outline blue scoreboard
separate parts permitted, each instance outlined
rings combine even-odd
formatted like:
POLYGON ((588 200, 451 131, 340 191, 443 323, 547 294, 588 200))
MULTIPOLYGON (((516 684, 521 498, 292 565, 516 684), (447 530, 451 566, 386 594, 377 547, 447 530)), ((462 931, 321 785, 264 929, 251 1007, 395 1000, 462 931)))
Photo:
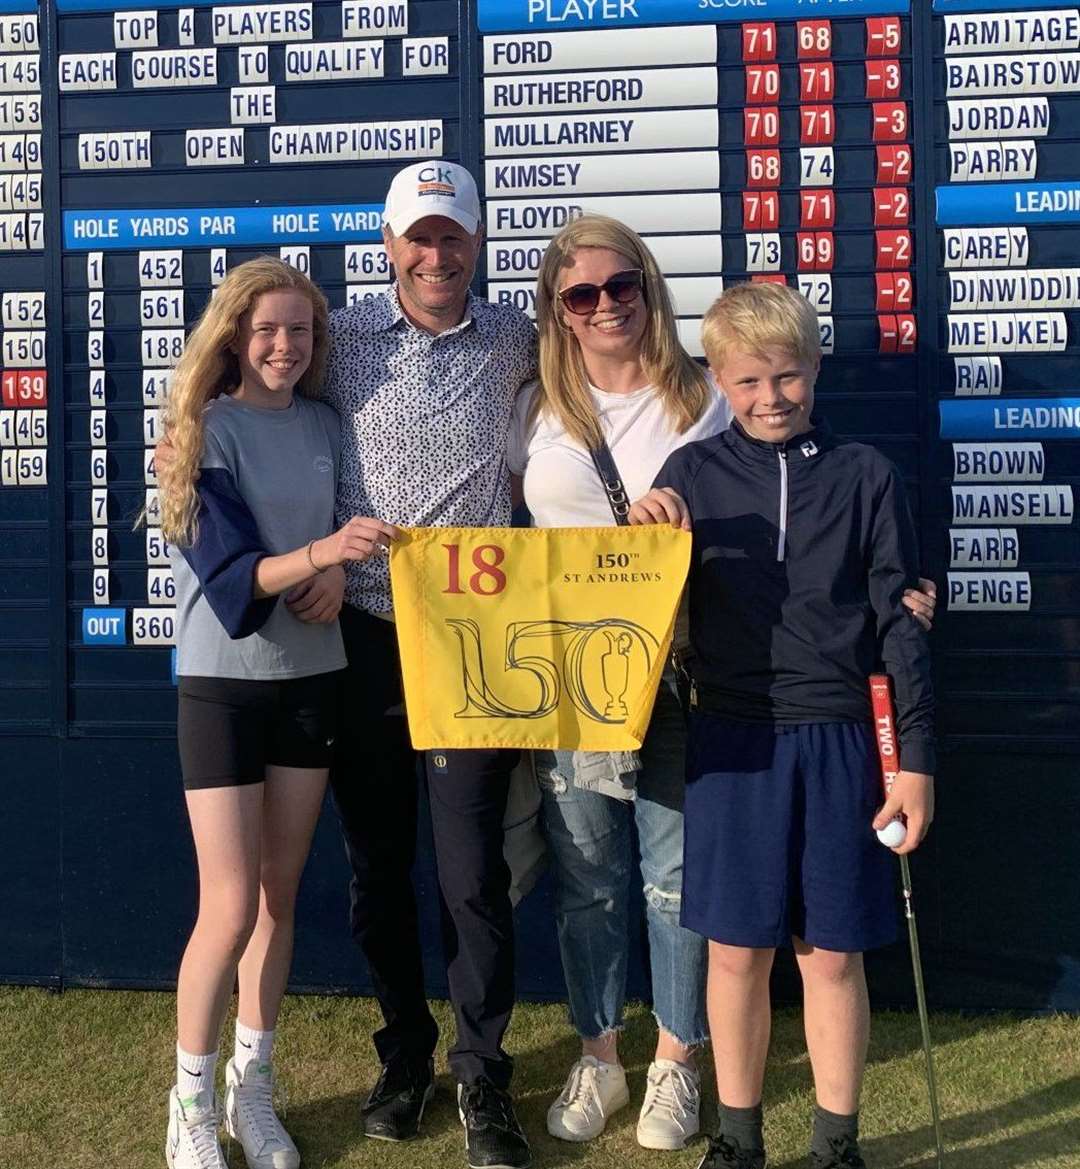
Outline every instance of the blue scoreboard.
MULTIPOLYGON (((1050 967, 1080 953, 1080 898, 1058 904, 1040 882, 1071 884, 1080 807, 1080 550, 1073 497, 1080 460, 1080 3, 971 0, 200 0, 164 5, 125 0, 0 0, 0 787, 19 792, 0 852, 63 819, 106 835, 137 822, 150 840, 184 831, 176 793, 173 582, 160 526, 153 449, 185 333, 231 265, 271 252, 314 277, 335 307, 375 295, 394 278, 380 239, 383 194, 394 171, 413 160, 446 157, 470 167, 482 187, 486 235, 477 290, 534 316, 536 273, 548 238, 584 210, 615 215, 644 235, 669 280, 684 346, 700 357, 700 317, 727 281, 773 281, 797 287, 817 310, 825 359, 818 392, 836 430, 877 445, 904 470, 917 516, 926 574, 937 579, 941 601, 934 640, 943 752, 939 824, 920 862, 937 873, 936 932, 943 969, 999 952, 1050 967), (1030 885, 1007 942, 994 937, 967 866, 979 852, 965 834, 1007 823, 1032 867, 1016 886, 1030 885)), ((0 930, 0 977, 98 979, 147 983, 167 976, 168 961, 62 954, 51 938, 56 908, 36 881, 22 912, 41 934, 21 949, 0 930)), ((978 989, 942 974, 943 1002, 1041 1004, 1053 997, 983 978, 978 989)), ((73 862, 59 840, 36 855, 46 884, 73 862)), ((1080 974, 1063 964, 1053 1002, 1080 1007, 1080 974)), ((75 849, 98 890, 114 887, 100 857, 75 849)), ((306 981, 325 986, 337 978, 315 957, 306 981)))

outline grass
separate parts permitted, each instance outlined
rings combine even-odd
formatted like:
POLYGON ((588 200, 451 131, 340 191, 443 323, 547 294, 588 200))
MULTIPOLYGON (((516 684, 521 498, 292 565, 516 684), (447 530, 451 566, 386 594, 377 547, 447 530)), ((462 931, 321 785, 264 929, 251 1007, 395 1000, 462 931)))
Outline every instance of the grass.
MULTIPOLYGON (((165 1101, 172 1077, 173 997, 163 993, 69 991, 63 994, 0 987, 0 1169, 160 1169, 164 1164, 165 1101)), ((1080 1169, 1080 1018, 1060 1016, 1033 1018, 939 1014, 932 1019, 949 1169, 1080 1169)), ((463 1167, 462 1136, 442 1058, 436 1100, 425 1119, 425 1139, 399 1146, 365 1140, 358 1133, 357 1103, 377 1074, 369 1037, 378 1020, 372 1000, 290 996, 281 1019, 277 1066, 289 1088, 288 1125, 302 1151, 305 1169, 435 1169, 463 1167)), ((693 1169, 702 1155, 702 1144, 680 1153, 649 1153, 635 1145, 634 1126, 654 1034, 647 1008, 633 1007, 621 1047, 630 1075, 633 1105, 615 1116, 602 1138, 584 1147, 554 1141, 545 1134, 544 1113, 577 1053, 561 1007, 523 1004, 516 1009, 507 1047, 517 1058, 514 1088, 522 1121, 533 1143, 535 1169, 560 1166, 605 1169, 693 1169)), ((933 1166, 932 1145, 917 1019, 908 1014, 876 1014, 862 1117, 864 1151, 872 1169, 933 1166)), ((801 1169, 812 1097, 798 1016, 789 1010, 776 1017, 765 1101, 771 1169, 801 1169)), ((434 1005, 444 1037, 453 1030, 447 1003, 434 1005)), ((241 1169, 244 1157, 234 1146, 229 1165, 241 1169)))

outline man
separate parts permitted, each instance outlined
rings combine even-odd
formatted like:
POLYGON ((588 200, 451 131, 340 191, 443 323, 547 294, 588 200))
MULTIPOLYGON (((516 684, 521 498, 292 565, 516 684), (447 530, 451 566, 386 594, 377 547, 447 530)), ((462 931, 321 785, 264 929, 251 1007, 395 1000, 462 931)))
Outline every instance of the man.
MULTIPOLYGON (((520 386, 536 374, 535 332, 521 312, 474 297, 469 289, 483 240, 478 194, 470 173, 453 163, 433 161, 407 167, 394 177, 386 197, 383 238, 397 281, 386 293, 331 314, 327 396, 343 420, 343 454, 336 509, 338 520, 370 515, 400 525, 504 526, 510 521, 510 486, 503 455, 513 400, 520 386)), ((345 592, 340 618, 349 660, 332 786, 351 865, 352 933, 366 956, 386 1025, 373 1037, 384 1068, 362 1111, 367 1136, 399 1141, 416 1135, 434 1084, 432 1057, 438 1030, 426 1004, 416 903, 410 877, 417 827, 416 757, 408 739, 386 557, 313 577, 289 602, 301 620, 331 620, 345 592)), ((424 761, 440 883, 444 946, 458 1035, 448 1059, 455 1078, 470 1167, 528 1165, 529 1149, 507 1093, 513 1064, 501 1045, 514 1001, 512 920, 502 824, 515 751, 449 750, 428 753, 424 761)))

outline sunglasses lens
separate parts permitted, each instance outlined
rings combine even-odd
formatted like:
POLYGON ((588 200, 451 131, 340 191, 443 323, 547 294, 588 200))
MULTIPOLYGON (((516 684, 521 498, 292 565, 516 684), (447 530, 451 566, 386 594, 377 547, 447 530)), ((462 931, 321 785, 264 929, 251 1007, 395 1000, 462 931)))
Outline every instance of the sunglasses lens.
POLYGON ((586 315, 594 311, 599 305, 601 293, 606 292, 610 298, 618 303, 625 304, 634 301, 641 292, 641 273, 636 271, 628 271, 615 274, 600 286, 586 283, 575 285, 558 293, 558 295, 567 309, 576 315, 586 315))
POLYGON ((600 290, 597 286, 589 284, 581 284, 572 287, 560 293, 560 296, 568 310, 577 315, 582 315, 592 312, 599 304, 600 290))
POLYGON ((636 299, 640 291, 641 285, 640 277, 636 274, 619 275, 609 280, 604 287, 611 297, 617 302, 623 304, 631 302, 636 299))

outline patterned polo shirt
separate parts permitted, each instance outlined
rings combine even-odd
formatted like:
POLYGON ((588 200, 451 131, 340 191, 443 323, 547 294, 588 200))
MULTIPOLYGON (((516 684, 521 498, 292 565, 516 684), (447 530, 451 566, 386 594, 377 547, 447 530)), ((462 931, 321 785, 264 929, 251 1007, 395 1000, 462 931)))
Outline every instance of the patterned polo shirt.
MULTIPOLYGON (((332 312, 329 323, 330 350, 326 386, 327 401, 339 412, 342 424, 342 456, 335 511, 338 526, 354 515, 376 517, 391 523, 412 526, 505 526, 510 518, 509 478, 505 457, 513 401, 519 388, 536 373, 536 334, 530 321, 520 311, 470 295, 461 324, 436 336, 414 326, 401 310, 395 286, 373 299, 332 312)), ((374 555, 368 562, 347 564, 346 601, 371 613, 388 612, 392 608, 387 557, 374 555)))

